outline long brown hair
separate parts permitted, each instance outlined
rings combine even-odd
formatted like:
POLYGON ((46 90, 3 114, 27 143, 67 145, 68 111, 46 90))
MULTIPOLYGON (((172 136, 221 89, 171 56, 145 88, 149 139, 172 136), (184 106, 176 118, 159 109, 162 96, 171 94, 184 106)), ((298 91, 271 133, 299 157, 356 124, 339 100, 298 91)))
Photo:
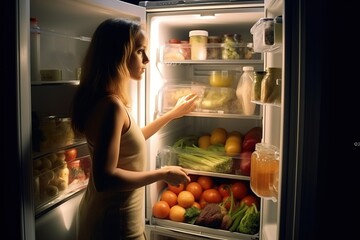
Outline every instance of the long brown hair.
POLYGON ((131 54, 134 50, 135 44, 135 39, 137 35, 141 30, 140 24, 136 22, 122 19, 111 19, 106 20, 99 25, 93 34, 92 39, 82 64, 80 80, 80 83, 74 97, 72 107, 72 127, 76 133, 84 134, 86 121, 95 103, 101 98, 107 95, 117 95, 124 104, 128 106, 130 102, 128 94, 128 83, 130 78, 130 74, 127 66, 130 60, 131 54))

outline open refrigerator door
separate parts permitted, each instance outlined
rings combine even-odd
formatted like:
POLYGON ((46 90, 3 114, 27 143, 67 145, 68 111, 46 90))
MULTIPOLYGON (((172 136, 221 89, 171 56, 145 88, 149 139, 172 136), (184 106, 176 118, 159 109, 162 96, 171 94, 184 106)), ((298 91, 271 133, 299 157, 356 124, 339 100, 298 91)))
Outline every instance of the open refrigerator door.
MULTIPOLYGON (((36 71, 35 78, 29 78, 31 96, 28 102, 31 102, 32 122, 31 134, 32 138, 32 152, 30 170, 34 181, 29 181, 33 190, 32 198, 34 203, 35 234, 37 239, 75 239, 76 225, 75 219, 77 208, 90 177, 90 158, 85 138, 74 134, 70 125, 71 120, 70 115, 71 101, 79 83, 82 62, 86 50, 90 43, 92 35, 98 25, 107 18, 118 17, 139 21, 145 23, 145 11, 143 7, 119 1, 111 0, 100 1, 94 0, 81 0, 77 1, 67 0, 55 1, 30 0, 30 16, 36 19, 40 29, 37 34, 38 43, 37 50, 39 62, 36 71)), ((130 87, 134 108, 131 109, 131 113, 140 125, 144 123, 144 105, 141 98, 144 87, 144 83, 132 81, 130 87)), ((23 25, 29 26, 30 17, 23 25)), ((35 52, 29 51, 33 57, 35 52)))

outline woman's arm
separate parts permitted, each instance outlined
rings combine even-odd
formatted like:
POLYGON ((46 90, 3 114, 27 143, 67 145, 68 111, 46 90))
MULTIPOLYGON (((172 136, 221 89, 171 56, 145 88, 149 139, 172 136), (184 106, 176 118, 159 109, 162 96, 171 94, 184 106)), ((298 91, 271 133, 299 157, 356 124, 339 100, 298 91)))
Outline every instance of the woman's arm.
POLYGON ((177 118, 179 118, 192 111, 196 108, 196 104, 195 101, 197 100, 198 96, 195 94, 190 94, 188 95, 183 97, 178 100, 177 103, 173 109, 153 121, 146 126, 142 128, 143 136, 144 134, 145 139, 147 139, 157 132, 159 130, 168 123, 173 120, 177 118))

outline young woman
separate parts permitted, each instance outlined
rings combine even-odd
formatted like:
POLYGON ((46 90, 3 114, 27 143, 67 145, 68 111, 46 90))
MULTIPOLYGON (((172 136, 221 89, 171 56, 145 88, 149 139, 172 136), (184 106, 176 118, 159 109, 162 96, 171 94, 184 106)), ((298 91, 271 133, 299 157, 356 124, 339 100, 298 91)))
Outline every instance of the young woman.
POLYGON ((162 180, 173 185, 185 183, 190 180, 185 170, 177 166, 171 166, 145 172, 145 165, 147 161, 145 141, 171 120, 181 117, 195 108, 196 95, 189 95, 181 98, 173 109, 141 129, 130 115, 128 109, 131 104, 127 93, 129 81, 133 80, 138 81, 142 79, 142 75, 149 60, 146 54, 147 40, 144 31, 138 23, 121 19, 108 19, 99 25, 94 34, 83 63, 80 84, 74 98, 72 113, 72 124, 74 131, 84 135, 87 141, 92 161, 92 171, 86 191, 81 201, 78 213, 78 239, 145 239, 143 214, 144 186, 162 180))

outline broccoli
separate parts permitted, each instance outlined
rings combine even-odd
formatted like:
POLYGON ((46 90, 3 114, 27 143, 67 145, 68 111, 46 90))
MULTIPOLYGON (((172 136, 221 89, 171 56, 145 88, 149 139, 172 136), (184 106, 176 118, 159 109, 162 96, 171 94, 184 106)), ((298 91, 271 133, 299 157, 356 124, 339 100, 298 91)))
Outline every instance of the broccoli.
POLYGON ((247 209, 245 214, 243 218, 242 218, 238 227, 238 231, 242 233, 249 234, 254 234, 258 232, 259 230, 259 226, 260 214, 255 204, 253 203, 251 207, 247 209))

